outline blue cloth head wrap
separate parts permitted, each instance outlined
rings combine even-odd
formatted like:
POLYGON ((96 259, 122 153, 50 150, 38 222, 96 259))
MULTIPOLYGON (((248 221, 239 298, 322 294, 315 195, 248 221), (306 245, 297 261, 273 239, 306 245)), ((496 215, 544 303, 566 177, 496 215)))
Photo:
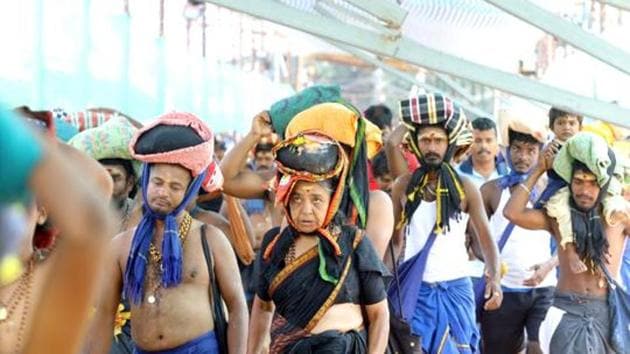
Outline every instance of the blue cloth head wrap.
POLYGON ((165 215, 154 212, 148 205, 147 190, 150 177, 151 165, 144 163, 141 181, 141 187, 143 199, 143 216, 134 234, 125 272, 123 294, 133 303, 141 303, 144 295, 144 286, 149 250, 157 220, 164 220, 165 227, 162 244, 162 274, 161 285, 166 288, 177 286, 181 282, 183 258, 183 251, 178 232, 177 215, 181 213, 191 200, 196 197, 207 172, 203 172, 192 180, 181 203, 172 211, 165 215))

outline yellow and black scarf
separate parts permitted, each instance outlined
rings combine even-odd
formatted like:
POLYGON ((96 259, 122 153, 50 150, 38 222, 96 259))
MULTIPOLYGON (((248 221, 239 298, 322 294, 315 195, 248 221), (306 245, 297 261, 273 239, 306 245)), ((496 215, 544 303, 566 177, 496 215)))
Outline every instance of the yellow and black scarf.
POLYGON ((440 94, 427 94, 400 101, 400 112, 403 122, 409 130, 408 143, 411 150, 420 161, 421 166, 413 172, 406 190, 406 202, 403 216, 398 225, 398 229, 408 222, 420 204, 424 188, 429 181, 429 172, 435 172, 438 176, 436 192, 437 217, 434 231, 439 234, 449 229, 449 220, 453 217, 457 217, 461 211, 461 203, 465 196, 463 186, 458 174, 450 163, 453 158, 458 158, 466 152, 472 143, 472 133, 469 122, 462 109, 450 99, 440 94), (434 167, 427 164, 418 146, 418 134, 420 129, 428 126, 439 126, 446 130, 448 138, 448 148, 445 156, 440 166, 434 167))

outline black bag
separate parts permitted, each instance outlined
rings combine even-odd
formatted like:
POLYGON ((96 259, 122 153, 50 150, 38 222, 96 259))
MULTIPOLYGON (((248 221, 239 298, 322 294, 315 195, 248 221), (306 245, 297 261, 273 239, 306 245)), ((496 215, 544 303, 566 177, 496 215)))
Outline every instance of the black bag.
MULTIPOLYGON (((388 340, 387 351, 388 354, 422 354, 422 340, 420 336, 413 334, 411 327, 404 319, 396 316, 394 311, 390 307, 390 331, 388 340)), ((393 266, 395 282, 398 287, 400 287, 398 272, 397 262, 395 258, 392 242, 390 238, 389 248, 393 266)), ((400 298, 398 299, 399 309, 399 313, 402 313, 402 302, 400 298)))
POLYGON ((214 261, 207 242, 206 235, 206 225, 204 224, 201 228, 201 240, 210 280, 209 292, 213 315, 214 323, 214 329, 217 340, 220 353, 228 353, 227 331, 228 325, 221 295, 215 276, 214 269, 214 261))
POLYGON ((394 354, 421 354, 423 353, 422 349, 421 338, 412 333, 410 325, 404 320, 390 313, 390 330, 387 348, 387 353, 394 354))

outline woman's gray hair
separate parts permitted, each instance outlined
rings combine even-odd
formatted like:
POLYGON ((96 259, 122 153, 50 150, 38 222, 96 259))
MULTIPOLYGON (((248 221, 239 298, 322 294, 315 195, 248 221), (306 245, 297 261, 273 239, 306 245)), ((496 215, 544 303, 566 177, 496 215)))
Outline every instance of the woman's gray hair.
POLYGON ((321 186, 330 194, 332 195, 335 191, 336 186, 338 178, 334 177, 334 178, 327 179, 319 182, 317 183, 321 186))

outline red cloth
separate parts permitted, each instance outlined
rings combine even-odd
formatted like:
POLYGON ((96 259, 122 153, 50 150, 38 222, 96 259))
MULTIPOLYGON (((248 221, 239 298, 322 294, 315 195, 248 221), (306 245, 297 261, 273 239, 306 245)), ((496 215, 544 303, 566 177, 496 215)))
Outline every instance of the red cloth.
MULTIPOLYGON (((408 166, 408 172, 412 172, 420 166, 420 165, 416 157, 409 151, 403 148, 403 154, 408 166)), ((379 186, 374 176, 372 169, 372 161, 368 161, 368 169, 367 173, 368 177, 369 189, 371 191, 379 190, 379 186)))
POLYGON ((63 120, 77 128, 80 132, 88 129, 97 127, 110 120, 114 115, 113 113, 109 113, 90 111, 83 112, 77 112, 64 115, 60 116, 63 120))
POLYGON ((372 167, 372 162, 370 161, 368 161, 368 169, 367 174, 368 178, 369 188, 370 191, 379 190, 379 188, 378 183, 377 183, 373 174, 372 167))
POLYGON ((415 171, 416 169, 420 167, 420 164, 417 159, 413 153, 406 149, 403 149, 403 154, 407 162, 408 167, 408 171, 411 172, 415 171))

